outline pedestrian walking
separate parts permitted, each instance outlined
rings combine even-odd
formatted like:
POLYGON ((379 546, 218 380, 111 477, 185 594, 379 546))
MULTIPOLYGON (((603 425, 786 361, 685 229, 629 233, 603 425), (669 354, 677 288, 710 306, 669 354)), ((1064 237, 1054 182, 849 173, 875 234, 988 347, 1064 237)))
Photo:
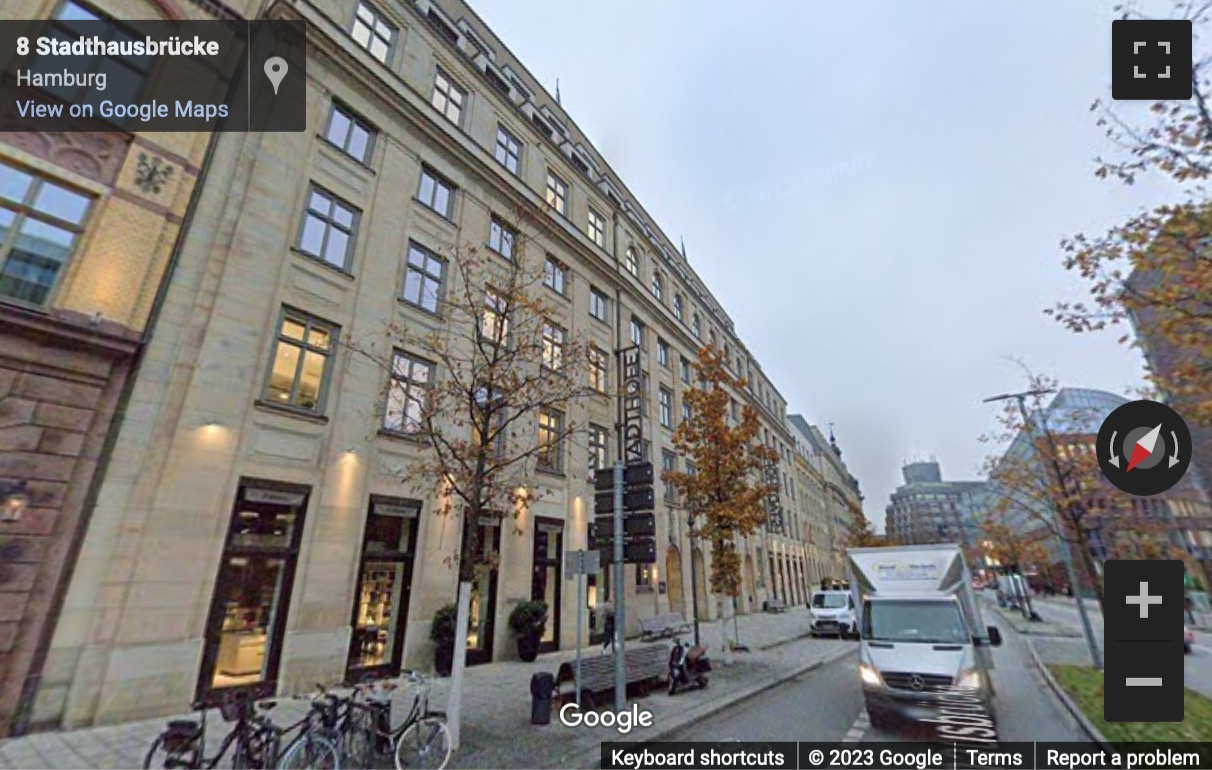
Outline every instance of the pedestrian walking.
POLYGON ((616 627, 615 626, 615 616, 612 607, 607 607, 606 609, 603 627, 603 637, 602 654, 604 655, 609 649, 613 654, 614 648, 616 627))

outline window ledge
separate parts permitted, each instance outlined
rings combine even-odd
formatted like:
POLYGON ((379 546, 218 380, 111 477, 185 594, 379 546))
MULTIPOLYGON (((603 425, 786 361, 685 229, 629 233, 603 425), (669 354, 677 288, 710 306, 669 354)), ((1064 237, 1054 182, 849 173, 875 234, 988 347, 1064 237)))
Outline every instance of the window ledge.
POLYGON ((295 245, 289 248, 292 253, 308 261, 308 263, 318 265, 350 281, 355 280, 354 274, 346 269, 334 265, 319 257, 303 251, 295 245))
POLYGON ((423 434, 414 434, 392 430, 387 428, 379 428, 376 434, 378 437, 390 439, 419 447, 427 446, 431 444, 423 434))
POLYGON ((377 175, 377 171, 366 162, 357 158, 345 150, 334 143, 321 133, 317 133, 316 138, 321 141, 321 145, 338 154, 344 159, 353 162, 361 170, 373 176, 377 175))
POLYGON ((326 424, 330 421, 327 416, 295 407, 274 403, 260 399, 254 400, 254 406, 259 410, 295 417, 319 424, 326 424))
POLYGON ((566 476, 565 472, 558 470, 539 467, 536 467, 536 473, 546 476, 556 478, 563 478, 566 476))
POLYGON ((422 211, 431 219, 438 223, 450 228, 457 228, 457 224, 453 220, 430 207, 430 205, 414 195, 411 199, 417 206, 422 211))
POLYGON ((430 318, 437 320, 443 320, 443 316, 439 310, 430 310, 412 301, 397 295, 396 300, 399 305, 405 308, 419 312, 430 318))

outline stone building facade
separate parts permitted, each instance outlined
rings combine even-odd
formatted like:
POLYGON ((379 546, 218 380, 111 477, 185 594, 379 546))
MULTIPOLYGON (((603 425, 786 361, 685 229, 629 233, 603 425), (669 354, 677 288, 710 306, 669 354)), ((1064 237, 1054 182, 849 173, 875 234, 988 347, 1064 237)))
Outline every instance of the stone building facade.
MULTIPOLYGON (((26 484, 30 504, 20 521, 0 524, 0 736, 26 729, 32 700, 45 672, 45 654, 87 521, 99 468, 116 415, 127 408, 123 395, 142 353, 150 320, 158 312, 159 288, 173 258, 173 250, 209 141, 210 135, 105 131, 85 133, 0 132, 0 482, 26 484)), ((0 5, 0 19, 43 19, 49 29, 65 20, 104 16, 112 6, 140 8, 142 18, 183 19, 197 15, 186 3, 36 0, 0 5)), ((113 633, 98 626, 89 634, 113 633)), ((104 66, 100 57, 89 66, 104 66)))
MULTIPOLYGON (((547 263, 548 287, 563 310, 558 324, 606 353, 639 343, 646 377, 646 450, 658 472, 686 467, 671 445, 698 348, 715 343, 749 384, 732 395, 760 412, 765 443, 780 449, 779 478, 791 479, 795 465, 784 400, 736 334, 735 326, 692 268, 559 105, 466 4, 452 0, 320 0, 276 5, 309 23, 308 132, 223 135, 217 140, 204 186, 113 448, 34 702, 33 724, 70 727, 180 712, 191 700, 238 687, 290 693, 365 671, 430 666, 433 613, 456 597, 456 577, 448 562, 463 538, 472 537, 496 565, 476 583, 467 660, 473 664, 515 656, 506 618, 519 600, 542 599, 552 606, 543 649, 569 649, 576 639, 576 592, 562 580, 564 552, 586 547, 593 504, 592 470, 614 460, 616 404, 604 395, 576 404, 563 418, 585 428, 536 483, 546 491, 508 528, 480 521, 460 532, 459 517, 439 517, 436 487, 402 484, 401 473, 423 450, 405 435, 401 405, 441 373, 411 349, 383 350, 382 367, 354 359, 351 349, 385 344, 385 323, 423 331, 440 325, 425 292, 447 290, 451 249, 467 244, 502 251, 521 209, 549 219, 525 253, 547 263)), ((670 612, 713 618, 717 607, 706 587, 712 554, 689 536, 686 512, 657 480, 657 564, 626 568, 627 631, 634 633, 641 617, 670 612)), ((796 544, 785 523, 744 543, 747 587, 738 610, 748 613, 774 595, 768 567, 790 588, 804 581, 787 566, 796 544)), ((585 631, 599 631, 610 590, 606 571, 590 577, 585 631)), ((783 510, 793 509, 786 483, 779 490, 783 510)))

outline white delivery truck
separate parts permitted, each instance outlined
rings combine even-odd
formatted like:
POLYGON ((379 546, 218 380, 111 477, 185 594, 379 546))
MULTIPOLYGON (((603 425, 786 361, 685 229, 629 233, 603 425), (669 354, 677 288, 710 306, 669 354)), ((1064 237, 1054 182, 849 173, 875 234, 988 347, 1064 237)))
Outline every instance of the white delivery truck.
POLYGON ((983 625, 970 574, 957 544, 848 549, 847 559, 849 583, 859 617, 860 643, 860 675, 869 718, 874 727, 882 727, 894 716, 923 719, 957 697, 980 705, 993 723, 990 647, 1002 644, 999 629, 983 625))

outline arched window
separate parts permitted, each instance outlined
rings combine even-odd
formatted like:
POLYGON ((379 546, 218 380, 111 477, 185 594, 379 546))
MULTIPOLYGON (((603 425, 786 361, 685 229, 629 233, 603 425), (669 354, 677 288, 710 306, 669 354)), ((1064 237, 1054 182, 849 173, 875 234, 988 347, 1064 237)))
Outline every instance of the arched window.
POLYGON ((658 271, 654 270, 652 276, 651 290, 654 297, 659 301, 663 301, 663 279, 661 273, 658 271))
POLYGON ((684 313, 684 301, 682 295, 679 293, 674 295, 674 301, 673 308, 675 317, 680 321, 684 321, 683 315, 684 313))
POLYGON ((638 277, 639 271, 639 262, 637 254, 634 248, 629 246, 626 251, 625 258, 625 267, 632 275, 638 277))
POLYGON ((692 317, 692 332, 696 338, 701 338, 701 322, 698 314, 694 313, 692 317))

